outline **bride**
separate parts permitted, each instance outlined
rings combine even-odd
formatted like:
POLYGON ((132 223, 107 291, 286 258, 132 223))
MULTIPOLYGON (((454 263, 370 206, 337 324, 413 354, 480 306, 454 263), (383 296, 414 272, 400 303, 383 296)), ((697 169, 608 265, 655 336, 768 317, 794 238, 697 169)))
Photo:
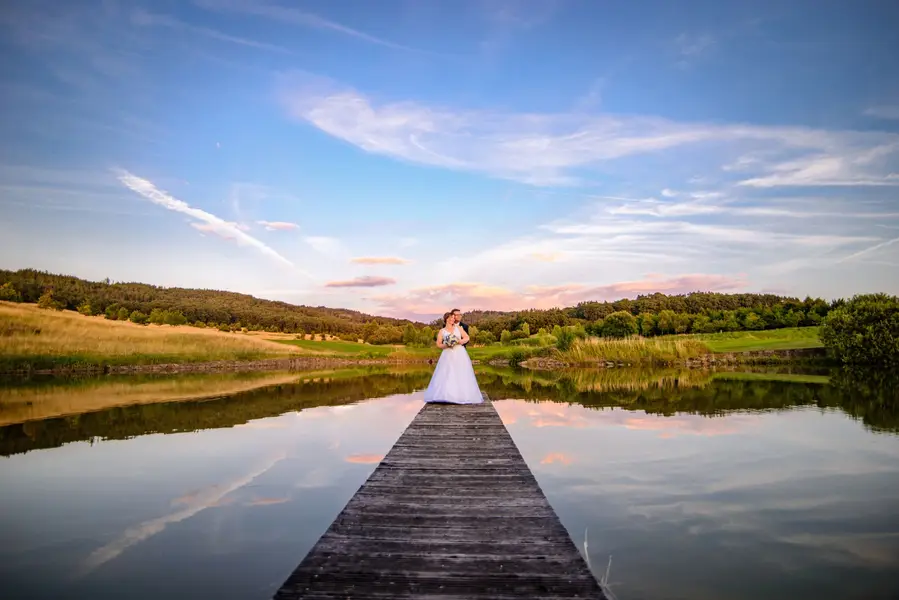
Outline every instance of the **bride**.
POLYGON ((476 379, 470 358, 463 344, 469 342, 469 335, 455 323, 455 316, 449 312, 444 315, 445 325, 436 335, 436 345, 443 350, 424 396, 424 402, 466 404, 483 403, 483 398, 476 379), (451 340, 452 335, 457 343, 448 345, 447 342, 451 340))

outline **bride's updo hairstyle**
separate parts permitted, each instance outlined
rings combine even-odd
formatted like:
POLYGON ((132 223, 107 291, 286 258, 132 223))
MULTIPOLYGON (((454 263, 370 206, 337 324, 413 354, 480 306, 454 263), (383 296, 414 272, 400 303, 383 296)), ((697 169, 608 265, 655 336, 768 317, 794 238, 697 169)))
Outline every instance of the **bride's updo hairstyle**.
POLYGON ((449 312, 444 313, 443 318, 444 325, 445 325, 447 320, 454 314, 451 311, 449 312))

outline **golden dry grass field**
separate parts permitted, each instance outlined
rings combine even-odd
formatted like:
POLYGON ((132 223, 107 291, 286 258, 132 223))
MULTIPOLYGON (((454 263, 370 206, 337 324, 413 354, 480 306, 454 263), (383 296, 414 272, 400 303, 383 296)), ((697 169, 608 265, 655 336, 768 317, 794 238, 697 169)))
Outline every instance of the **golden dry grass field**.
POLYGON ((106 364, 158 364, 170 362, 194 362, 224 360, 249 360, 293 356, 304 353, 303 349, 254 336, 181 326, 138 325, 130 322, 108 320, 102 317, 89 317, 70 311, 56 311, 39 308, 35 305, 0 302, 0 366, 8 369, 17 365, 29 365, 33 368, 71 365, 106 364))

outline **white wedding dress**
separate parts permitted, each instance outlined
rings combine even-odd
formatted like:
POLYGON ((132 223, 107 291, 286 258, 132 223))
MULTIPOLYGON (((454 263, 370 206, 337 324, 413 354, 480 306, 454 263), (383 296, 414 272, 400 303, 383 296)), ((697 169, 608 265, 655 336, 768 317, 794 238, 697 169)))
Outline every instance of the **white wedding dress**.
MULTIPOLYGON (((477 382, 471 361, 466 349, 459 343, 455 347, 443 349, 427 389, 424 394, 424 401, 438 403, 470 404, 483 403, 483 398, 477 382)), ((462 333, 459 326, 455 325, 452 333, 461 340, 462 333)), ((438 333, 442 336, 449 331, 444 328, 438 333)))

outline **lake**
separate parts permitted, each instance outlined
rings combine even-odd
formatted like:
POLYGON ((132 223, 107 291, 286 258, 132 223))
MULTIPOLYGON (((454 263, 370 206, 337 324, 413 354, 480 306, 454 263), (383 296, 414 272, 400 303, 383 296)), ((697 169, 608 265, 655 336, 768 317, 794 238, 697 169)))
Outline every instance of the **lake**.
MULTIPOLYGON (((899 404, 894 380, 880 374, 594 370, 533 372, 481 366, 477 376, 568 532, 599 575, 613 556, 609 581, 618 599, 895 599, 899 594, 899 404)), ((269 599, 377 465, 421 407, 431 370, 372 368, 314 372, 12 380, 0 383, 0 582, 3 598, 160 598, 269 599)))

